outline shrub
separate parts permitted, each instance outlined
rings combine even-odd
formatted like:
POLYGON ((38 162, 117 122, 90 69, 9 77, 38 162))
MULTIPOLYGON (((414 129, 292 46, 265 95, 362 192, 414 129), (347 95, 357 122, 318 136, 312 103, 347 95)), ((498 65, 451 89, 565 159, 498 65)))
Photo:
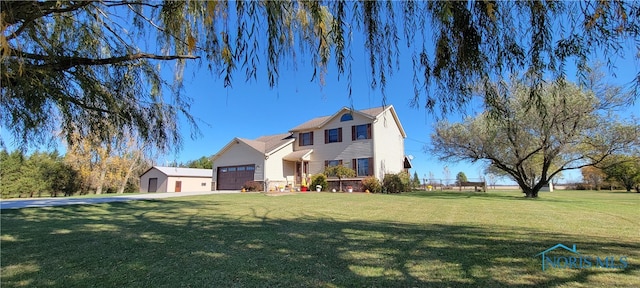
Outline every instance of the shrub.
POLYGON ((402 192, 410 191, 411 186, 410 175, 408 172, 404 171, 402 172, 400 172, 397 174, 401 181, 403 185, 404 190, 402 192))
POLYGON ((323 174, 322 173, 318 174, 312 175, 311 180, 311 184, 308 188, 312 191, 315 191, 317 185, 321 185, 323 191, 328 191, 328 186, 327 177, 323 174))
POLYGON ((408 181, 404 183, 402 177, 399 172, 398 174, 386 174, 383 180, 383 186, 384 190, 388 193, 399 193, 403 192, 408 191, 408 181))
POLYGON ((365 177, 362 181, 362 185, 364 190, 368 190, 372 193, 380 193, 382 190, 382 186, 377 178, 373 176, 365 177))
POLYGON ((246 181, 243 186, 242 188, 246 190, 247 191, 262 191, 263 189, 262 184, 258 183, 260 182, 252 181, 246 181))

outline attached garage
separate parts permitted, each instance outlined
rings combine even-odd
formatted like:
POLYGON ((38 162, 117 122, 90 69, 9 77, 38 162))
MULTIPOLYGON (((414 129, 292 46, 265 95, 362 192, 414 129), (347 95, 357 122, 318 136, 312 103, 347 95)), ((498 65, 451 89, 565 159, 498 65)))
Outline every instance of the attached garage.
POLYGON ((240 190, 244 184, 248 181, 254 181, 255 171, 255 165, 250 165, 230 166, 218 167, 217 171, 218 189, 221 190, 240 190))
POLYGON ((158 192, 187 192, 212 191, 212 179, 213 169, 200 169, 190 168, 154 166, 143 173, 140 177, 140 188, 141 192, 153 193, 158 192))

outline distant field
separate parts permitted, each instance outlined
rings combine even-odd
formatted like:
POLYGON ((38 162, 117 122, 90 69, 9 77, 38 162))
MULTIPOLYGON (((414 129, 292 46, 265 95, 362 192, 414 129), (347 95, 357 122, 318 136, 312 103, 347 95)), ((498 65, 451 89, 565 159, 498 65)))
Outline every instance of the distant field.
MULTIPOLYGON (((564 191, 541 193, 539 199, 524 199, 519 192, 497 192, 481 193, 448 191, 444 192, 417 192, 395 195, 324 193, 304 193, 277 197, 260 194, 226 194, 121 203, 13 210, 1 210, 1 287, 351 287, 640 287, 640 193, 564 191), (576 248, 582 257, 606 258, 612 264, 626 268, 591 268, 549 268, 542 272, 539 253, 559 243, 576 248)), ((578 254, 556 250, 547 254, 560 259, 578 254)))

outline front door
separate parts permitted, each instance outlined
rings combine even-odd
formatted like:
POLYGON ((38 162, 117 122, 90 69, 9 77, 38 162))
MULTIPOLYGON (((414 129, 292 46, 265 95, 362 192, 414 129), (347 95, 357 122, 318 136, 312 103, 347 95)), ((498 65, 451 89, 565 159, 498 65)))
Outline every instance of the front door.
MULTIPOLYGON (((296 165, 296 183, 302 184, 302 177, 307 176, 308 176, 309 166, 309 162, 305 161, 301 162, 297 162, 296 165)), ((307 183, 307 185, 310 185, 310 183, 307 183)))
POLYGON ((175 192, 181 192, 181 181, 176 181, 175 186, 175 192))

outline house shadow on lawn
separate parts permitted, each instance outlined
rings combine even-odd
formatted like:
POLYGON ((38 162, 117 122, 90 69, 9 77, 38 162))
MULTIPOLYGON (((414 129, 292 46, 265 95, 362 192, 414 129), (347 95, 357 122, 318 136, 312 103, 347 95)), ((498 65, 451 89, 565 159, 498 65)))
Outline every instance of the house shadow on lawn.
POLYGON ((204 205, 200 202, 145 201, 143 206, 138 203, 111 203, 94 206, 56 207, 38 211, 32 210, 3 211, 2 287, 30 286, 71 287, 101 286, 105 287, 329 287, 541 287, 590 282, 591 277, 606 274, 619 280, 638 276, 640 263, 634 259, 625 270, 589 269, 559 269, 541 272, 540 258, 535 255, 559 242, 576 245, 581 250, 597 253, 608 246, 607 255, 625 255, 639 259, 640 243, 623 244, 603 239, 583 239, 574 235, 550 234, 542 231, 461 225, 420 225, 366 221, 339 221, 326 215, 310 214, 298 215, 292 219, 272 218, 267 209, 250 209, 242 216, 216 213, 217 205, 204 205), (20 267, 28 269, 11 271, 20 267))

